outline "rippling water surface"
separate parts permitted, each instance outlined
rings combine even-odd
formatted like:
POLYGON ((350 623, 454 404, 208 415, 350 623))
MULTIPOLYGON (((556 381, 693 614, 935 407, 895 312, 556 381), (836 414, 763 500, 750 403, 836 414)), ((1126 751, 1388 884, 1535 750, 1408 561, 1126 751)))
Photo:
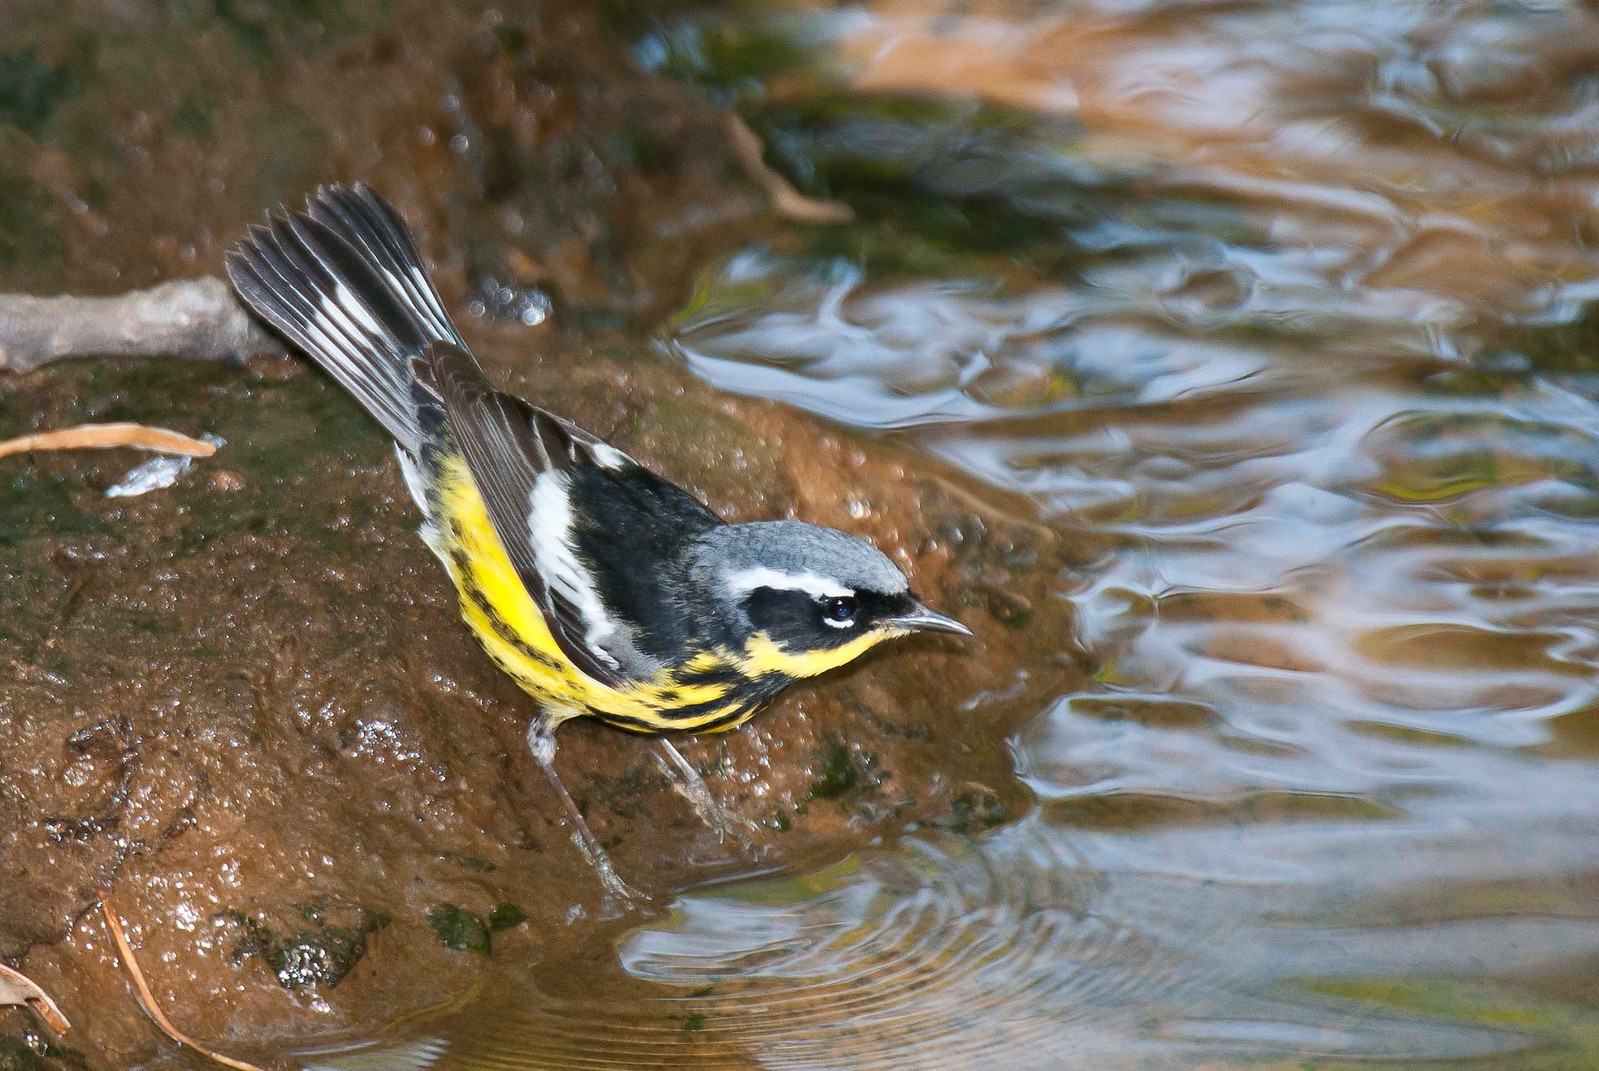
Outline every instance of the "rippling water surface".
POLYGON ((1101 1068, 1414 1066, 1431 1059, 1495 1068, 1599 1067, 1599 331, 1588 308, 1599 287, 1599 12, 1578 2, 1076 3, 887 1, 867 6, 676 12, 638 31, 637 61, 699 79, 740 109, 796 185, 856 209, 849 226, 776 228, 711 266, 665 348, 722 388, 778 398, 849 426, 902 437, 999 493, 1019 493, 1093 564, 1054 581, 1076 624, 1058 648, 1093 669, 1085 689, 1055 698, 1013 738, 1015 767, 1038 801, 1026 818, 980 837, 917 834, 818 871, 702 889, 571 976, 625 981, 632 996, 586 1000, 582 982, 489 999, 387 1059, 418 1067, 1101 1068))

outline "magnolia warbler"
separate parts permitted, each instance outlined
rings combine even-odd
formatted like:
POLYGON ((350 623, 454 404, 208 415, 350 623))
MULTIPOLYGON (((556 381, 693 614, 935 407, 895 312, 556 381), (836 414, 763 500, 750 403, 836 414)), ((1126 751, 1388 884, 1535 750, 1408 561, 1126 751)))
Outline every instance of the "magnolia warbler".
MULTIPOLYGON (((696 498, 565 419, 495 389, 456 331, 400 214, 369 187, 322 187, 301 213, 275 212, 226 258, 231 282, 249 307, 332 376, 393 436, 404 479, 424 518, 420 533, 456 584, 464 620, 490 655, 539 705, 527 741, 569 815, 575 841, 594 865, 608 893, 630 903, 639 895, 622 882, 556 773, 554 729, 569 718, 588 716, 637 733, 718 732, 740 725, 788 684, 845 665, 885 639, 925 630, 971 634, 957 621, 927 608, 889 558, 862 539, 796 520, 727 524, 696 498)), ((687 782, 695 803, 715 807, 693 768, 663 737, 663 752, 687 782)))

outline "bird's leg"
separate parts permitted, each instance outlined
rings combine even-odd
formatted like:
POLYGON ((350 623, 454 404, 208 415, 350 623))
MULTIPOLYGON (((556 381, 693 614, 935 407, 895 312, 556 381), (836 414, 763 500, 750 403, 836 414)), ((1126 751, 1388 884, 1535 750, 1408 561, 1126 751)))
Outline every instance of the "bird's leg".
POLYGON ((527 739, 531 752, 566 810, 571 827, 572 839, 594 869, 603 887, 606 901, 620 901, 619 906, 624 909, 637 907, 648 902, 648 898, 629 886, 619 877, 609 856, 589 827, 561 779, 555 765, 556 744, 553 725, 543 716, 538 716, 528 728, 527 739))
POLYGON ((704 780, 695 768, 666 737, 657 739, 657 748, 664 760, 661 765, 677 780, 677 788, 691 804, 701 821, 724 838, 730 837, 737 841, 746 852, 754 852, 756 845, 750 834, 757 831, 755 824, 731 813, 714 798, 704 780))

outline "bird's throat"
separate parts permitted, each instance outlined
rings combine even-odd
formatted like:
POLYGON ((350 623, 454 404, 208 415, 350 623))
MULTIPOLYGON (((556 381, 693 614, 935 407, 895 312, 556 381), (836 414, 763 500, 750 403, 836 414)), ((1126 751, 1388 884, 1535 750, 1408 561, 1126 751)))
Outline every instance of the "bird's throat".
POLYGON ((746 642, 743 669, 753 675, 773 673, 793 678, 805 678, 820 675, 849 663, 886 638, 885 634, 873 630, 838 647, 808 651, 793 651, 780 646, 766 632, 758 632, 746 642))

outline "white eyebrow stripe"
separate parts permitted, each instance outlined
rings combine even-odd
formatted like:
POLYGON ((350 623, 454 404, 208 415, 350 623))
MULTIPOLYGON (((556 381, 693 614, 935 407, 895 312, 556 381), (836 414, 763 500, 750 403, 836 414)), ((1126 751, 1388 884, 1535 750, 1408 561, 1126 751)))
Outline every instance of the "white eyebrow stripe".
POLYGON ((754 567, 734 573, 728 577, 727 586, 732 593, 740 595, 759 588, 803 591, 815 597, 843 597, 854 596, 855 592, 833 580, 809 571, 798 573, 788 573, 766 567, 754 567))

